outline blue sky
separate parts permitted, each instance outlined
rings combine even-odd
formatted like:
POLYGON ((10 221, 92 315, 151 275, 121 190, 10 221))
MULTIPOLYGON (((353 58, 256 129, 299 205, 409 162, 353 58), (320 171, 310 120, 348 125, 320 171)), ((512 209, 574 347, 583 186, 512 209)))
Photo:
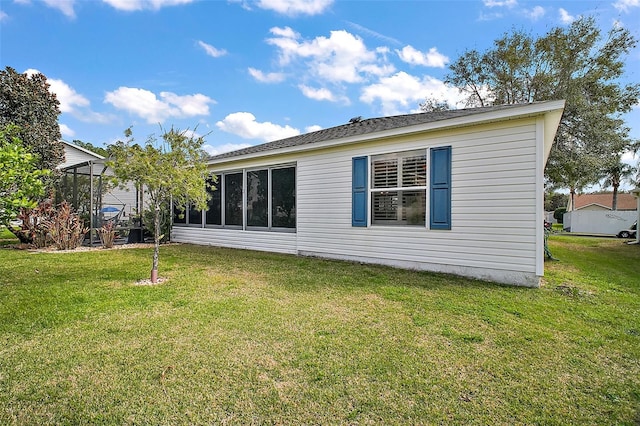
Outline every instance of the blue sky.
MULTIPOLYGON (((195 129, 198 135, 206 135, 206 149, 213 154, 341 124, 356 116, 370 117, 415 112, 424 96, 434 96, 456 105, 461 99, 457 91, 442 84, 448 65, 469 47, 484 51, 497 38, 515 28, 541 35, 553 27, 566 25, 580 16, 594 16, 605 33, 614 25, 626 26, 640 40, 640 0, 576 1, 473 0, 459 1, 219 0, 0 0, 0 66, 10 66, 21 72, 36 70, 46 75, 61 103, 60 122, 64 140, 78 139, 101 146, 122 138, 124 129, 133 125, 134 136, 140 141, 163 128, 195 129)), ((629 55, 625 72, 630 81, 640 81, 640 47, 629 55)), ((640 138, 640 107, 625 117, 634 137, 640 138)))

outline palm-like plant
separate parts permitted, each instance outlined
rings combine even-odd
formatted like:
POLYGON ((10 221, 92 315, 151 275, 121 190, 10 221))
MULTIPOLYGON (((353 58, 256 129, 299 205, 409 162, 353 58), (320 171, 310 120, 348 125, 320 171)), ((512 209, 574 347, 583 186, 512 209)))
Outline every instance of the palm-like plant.
POLYGON ((618 190, 623 181, 628 180, 632 180, 633 174, 635 170, 631 165, 619 161, 604 169, 604 176, 603 187, 610 187, 613 189, 612 202, 612 210, 617 210, 617 200, 618 190))

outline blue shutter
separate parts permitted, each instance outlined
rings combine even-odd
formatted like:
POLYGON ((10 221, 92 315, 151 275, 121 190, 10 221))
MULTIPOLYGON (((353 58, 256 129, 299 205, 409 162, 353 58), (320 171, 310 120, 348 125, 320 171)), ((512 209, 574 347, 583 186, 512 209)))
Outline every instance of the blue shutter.
POLYGON ((431 156, 430 193, 430 229, 451 230, 451 146, 444 147, 433 148, 430 150, 431 156))
POLYGON ((368 214, 367 207, 367 198, 368 158, 366 157, 354 157, 352 160, 352 226, 357 227, 366 227, 368 214))

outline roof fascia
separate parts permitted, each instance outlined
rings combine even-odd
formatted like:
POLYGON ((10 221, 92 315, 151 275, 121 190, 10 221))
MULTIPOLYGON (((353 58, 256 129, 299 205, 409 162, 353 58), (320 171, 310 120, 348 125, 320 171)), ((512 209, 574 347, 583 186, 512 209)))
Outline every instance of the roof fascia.
POLYGON ((85 153, 93 156, 100 160, 104 160, 106 158, 94 152, 87 149, 74 144, 63 140, 61 140, 62 143, 85 153))

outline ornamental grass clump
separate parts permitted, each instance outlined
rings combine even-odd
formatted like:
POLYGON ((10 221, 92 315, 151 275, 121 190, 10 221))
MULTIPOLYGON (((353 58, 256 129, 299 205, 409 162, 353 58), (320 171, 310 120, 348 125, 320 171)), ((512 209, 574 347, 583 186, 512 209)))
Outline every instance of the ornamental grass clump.
POLYGON ((115 230, 115 226, 113 221, 109 221, 98 230, 97 231, 103 248, 112 248, 114 244, 115 239, 117 235, 117 231, 115 230))
POLYGON ((81 245, 85 235, 88 231, 79 215, 73 211, 71 206, 64 200, 58 207, 53 216, 45 220, 44 226, 48 229, 51 240, 57 249, 62 250, 73 250, 81 245))
POLYGON ((37 207, 30 209, 23 209, 19 217, 22 222, 21 228, 18 233, 22 242, 36 248, 43 248, 53 245, 60 250, 71 250, 80 246, 88 230, 85 226, 83 221, 78 214, 74 212, 71 205, 64 201, 56 207, 53 204, 50 200, 42 201, 37 207))

